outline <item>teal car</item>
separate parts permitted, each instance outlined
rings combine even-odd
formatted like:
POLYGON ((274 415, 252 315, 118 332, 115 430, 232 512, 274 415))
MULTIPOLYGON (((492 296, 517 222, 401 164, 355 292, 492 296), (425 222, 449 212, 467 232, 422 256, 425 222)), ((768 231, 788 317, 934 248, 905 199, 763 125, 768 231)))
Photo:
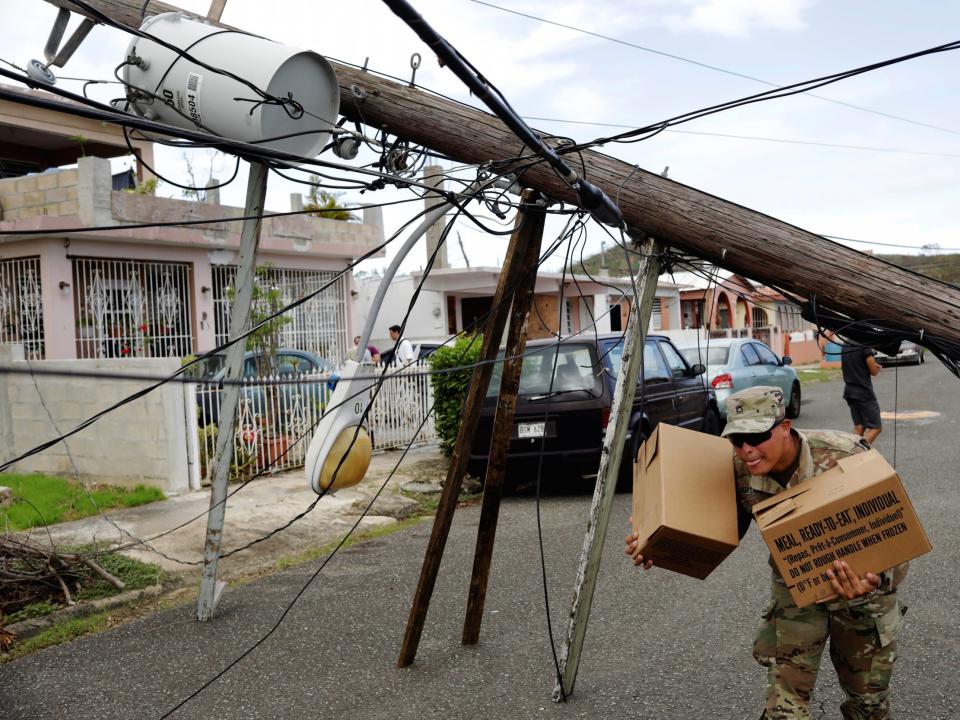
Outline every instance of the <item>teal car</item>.
POLYGON ((701 363, 708 369, 703 378, 716 393, 720 411, 725 421, 725 400, 729 395, 752 386, 764 385, 780 387, 783 391, 786 404, 786 416, 792 419, 799 416, 801 408, 801 388, 796 371, 790 366, 792 361, 789 356, 780 357, 761 341, 748 338, 733 339, 723 338, 712 338, 697 345, 687 344, 678 348, 689 364, 701 363))

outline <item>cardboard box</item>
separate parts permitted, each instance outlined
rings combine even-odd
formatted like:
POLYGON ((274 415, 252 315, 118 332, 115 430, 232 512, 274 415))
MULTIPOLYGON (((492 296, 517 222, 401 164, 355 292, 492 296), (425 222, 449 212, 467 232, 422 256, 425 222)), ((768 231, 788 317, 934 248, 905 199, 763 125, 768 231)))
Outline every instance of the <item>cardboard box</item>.
POLYGON ((876 449, 839 460, 838 466, 782 492, 754 506, 754 515, 775 564, 785 581, 796 604, 801 607, 833 594, 826 572, 838 558, 844 560, 862 577, 867 572, 879 573, 928 552, 931 546, 896 472, 876 449))
POLYGON ((732 448, 728 440, 661 423, 641 447, 634 466, 633 503, 633 531, 639 534, 639 547, 644 558, 652 560, 656 566, 701 579, 706 578, 739 543, 732 448))

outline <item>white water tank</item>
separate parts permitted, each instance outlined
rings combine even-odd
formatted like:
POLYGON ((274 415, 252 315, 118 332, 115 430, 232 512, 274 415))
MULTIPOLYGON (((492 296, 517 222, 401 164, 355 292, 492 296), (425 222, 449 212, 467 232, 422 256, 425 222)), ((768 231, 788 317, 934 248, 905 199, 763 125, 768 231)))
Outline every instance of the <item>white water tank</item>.
POLYGON ((328 141, 339 111, 339 88, 333 68, 327 60, 315 52, 290 48, 266 39, 210 25, 178 12, 168 12, 150 18, 142 25, 141 30, 187 53, 205 64, 243 78, 272 97, 292 100, 281 105, 266 99, 242 82, 182 58, 179 54, 150 39, 134 37, 128 48, 127 58, 138 58, 136 65, 128 63, 122 67, 131 108, 139 115, 191 130, 205 129, 227 138, 260 144, 279 151, 310 157, 317 155, 328 141), (266 139, 294 135, 281 139, 266 139))

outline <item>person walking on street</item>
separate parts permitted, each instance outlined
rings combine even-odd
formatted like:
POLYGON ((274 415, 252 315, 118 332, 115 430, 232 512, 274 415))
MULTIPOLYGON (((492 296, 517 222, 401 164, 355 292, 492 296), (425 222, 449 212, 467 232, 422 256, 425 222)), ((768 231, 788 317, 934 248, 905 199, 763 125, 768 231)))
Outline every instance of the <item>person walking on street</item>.
POLYGON ((849 406, 855 433, 872 445, 881 432, 882 426, 879 404, 873 388, 872 379, 880 373, 881 366, 877 363, 874 349, 862 345, 847 343, 842 345, 841 362, 844 385, 843 397, 849 406))
POLYGON ((413 362, 416 358, 412 345, 406 338, 401 338, 401 334, 402 328, 398 325, 394 325, 389 328, 389 335, 391 340, 396 344, 396 348, 394 356, 394 363, 402 367, 406 366, 413 362))
MULTIPOLYGON (((767 671, 766 704, 760 720, 811 720, 810 705, 823 651, 829 642, 831 659, 846 699, 840 707, 844 720, 890 720, 890 680, 897 653, 896 639, 902 624, 902 608, 897 597, 897 585, 906 573, 906 563, 879 574, 867 573, 861 579, 846 562, 838 559, 827 573, 834 594, 819 603, 801 608, 795 604, 783 579, 773 568, 770 599, 754 641, 753 656, 767 671)), ((753 505, 834 467, 840 459, 870 449, 864 438, 849 433, 829 430, 797 430, 785 416, 782 389, 758 385, 726 398, 727 422, 722 434, 731 441, 740 536, 744 536, 752 519, 753 505)), ((632 557, 635 565, 649 569, 653 563, 642 556, 637 534, 626 535, 626 554, 632 557)))

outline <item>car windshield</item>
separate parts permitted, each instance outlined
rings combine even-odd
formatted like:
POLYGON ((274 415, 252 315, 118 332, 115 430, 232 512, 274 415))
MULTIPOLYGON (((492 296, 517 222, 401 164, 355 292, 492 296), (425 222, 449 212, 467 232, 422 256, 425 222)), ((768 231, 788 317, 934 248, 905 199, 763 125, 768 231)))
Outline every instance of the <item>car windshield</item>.
POLYGON ((217 353, 202 359, 188 367, 184 372, 184 376, 191 379, 209 379, 214 377, 223 369, 226 359, 226 354, 217 353))
MULTIPOLYGON (((580 397, 584 394, 597 395, 601 392, 599 375, 596 371, 598 366, 591 346, 583 344, 565 344, 558 347, 554 346, 542 348, 527 348, 523 361, 518 395, 527 397, 545 395, 569 394, 574 397, 580 397), (556 361, 555 376, 551 385, 551 375, 556 361)), ((501 349, 486 396, 491 397, 498 395, 502 372, 504 353, 501 349)))
POLYGON ((715 365, 727 365, 730 347, 709 347, 705 346, 680 349, 680 352, 691 366, 698 363, 710 366, 715 365), (703 358, 707 359, 706 363, 703 358))

